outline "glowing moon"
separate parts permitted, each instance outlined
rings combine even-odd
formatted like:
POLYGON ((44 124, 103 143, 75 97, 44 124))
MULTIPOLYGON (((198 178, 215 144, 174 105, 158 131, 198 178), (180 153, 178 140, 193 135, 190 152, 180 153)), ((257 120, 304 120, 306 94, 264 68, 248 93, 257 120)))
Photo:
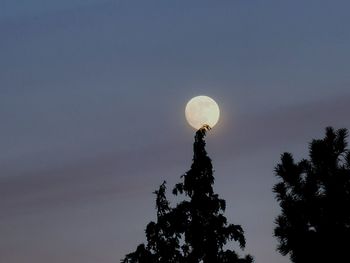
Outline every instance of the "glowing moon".
POLYGON ((217 103, 211 98, 207 96, 198 96, 191 99, 187 104, 185 110, 185 115, 188 122, 192 127, 198 130, 204 125, 208 125, 212 128, 217 124, 220 115, 220 111, 217 103))

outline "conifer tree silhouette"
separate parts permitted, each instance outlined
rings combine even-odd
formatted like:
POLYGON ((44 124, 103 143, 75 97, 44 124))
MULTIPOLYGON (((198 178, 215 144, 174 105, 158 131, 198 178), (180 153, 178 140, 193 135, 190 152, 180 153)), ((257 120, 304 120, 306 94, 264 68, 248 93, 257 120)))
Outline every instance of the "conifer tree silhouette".
POLYGON ((279 241, 278 251, 283 255, 289 255, 293 263, 315 262, 319 263, 328 262, 350 262, 350 153, 347 147, 346 139, 348 134, 346 129, 340 129, 336 131, 328 126, 324 139, 312 141, 309 148, 309 160, 304 159, 295 164, 291 153, 284 153, 281 157, 281 161, 275 168, 276 176, 281 180, 273 188, 282 210, 280 215, 275 219, 276 227, 274 233, 279 241))
POLYGON ((156 197, 157 222, 150 222, 146 228, 147 245, 142 244, 137 247, 136 251, 127 255, 122 261, 124 263, 249 263, 253 262, 252 256, 248 255, 242 258, 233 250, 223 248, 229 240, 237 241, 242 249, 245 247, 245 242, 244 233, 241 226, 227 223, 227 220, 223 213, 226 207, 225 200, 221 199, 214 192, 212 187, 214 183, 213 170, 211 160, 207 155, 204 138, 210 127, 206 125, 196 132, 195 136, 193 162, 191 168, 186 174, 182 176, 183 182, 177 184, 173 190, 173 195, 184 195, 184 200, 179 203, 172 209, 165 195, 166 189, 165 182, 160 186, 159 190, 155 191, 156 197))

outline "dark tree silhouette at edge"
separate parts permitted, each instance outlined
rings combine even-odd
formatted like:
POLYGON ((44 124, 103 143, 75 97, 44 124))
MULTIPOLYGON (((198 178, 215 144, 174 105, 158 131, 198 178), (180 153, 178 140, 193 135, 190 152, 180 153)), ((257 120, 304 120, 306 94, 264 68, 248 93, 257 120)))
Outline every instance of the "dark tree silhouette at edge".
POLYGON ((289 255, 293 263, 315 262, 319 263, 328 262, 350 262, 350 153, 347 147, 346 139, 348 134, 346 129, 335 130, 328 126, 324 139, 312 141, 309 148, 309 158, 296 163, 290 153, 284 153, 281 157, 281 161, 275 168, 276 176, 281 180, 273 188, 282 211, 275 221, 277 225, 274 232, 279 241, 278 251, 283 255, 289 255))
POLYGON ((204 138, 210 126, 204 126, 195 133, 193 162, 191 168, 186 174, 182 176, 183 182, 177 184, 173 190, 173 195, 184 195, 184 200, 179 203, 172 209, 165 195, 166 189, 165 182, 160 186, 159 190, 155 191, 156 197, 157 221, 149 223, 146 228, 146 232, 147 244, 142 244, 137 247, 136 251, 127 255, 121 262, 125 263, 201 263, 249 263, 253 262, 252 256, 248 255, 242 258, 233 250, 223 248, 229 240, 237 241, 242 249, 245 247, 245 242, 244 233, 240 225, 228 224, 224 212, 226 207, 225 200, 221 199, 214 192, 212 187, 214 183, 213 170, 211 160, 207 155, 204 138))

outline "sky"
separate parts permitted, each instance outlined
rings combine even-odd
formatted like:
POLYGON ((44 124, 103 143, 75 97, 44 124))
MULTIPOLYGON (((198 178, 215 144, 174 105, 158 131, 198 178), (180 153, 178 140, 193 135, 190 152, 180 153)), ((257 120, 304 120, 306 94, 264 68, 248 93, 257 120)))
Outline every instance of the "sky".
POLYGON ((105 0, 0 0, 0 262, 13 263, 61 263, 108 263, 117 262, 144 240, 144 230, 147 223, 155 218, 154 190, 166 179, 169 190, 191 166, 194 130, 186 123, 184 112, 187 101, 195 95, 208 95, 216 100, 221 110, 220 122, 206 137, 208 155, 212 158, 215 171, 215 191, 227 201, 226 215, 230 223, 241 224, 245 231, 247 246, 243 253, 251 253, 258 263, 286 263, 290 260, 276 252, 277 240, 273 237, 274 219, 280 211, 271 189, 276 181, 273 170, 283 152, 292 152, 296 160, 307 157, 309 141, 323 136, 325 127, 350 128, 350 60, 349 1, 335 0, 284 1, 276 0, 165 1, 105 0))

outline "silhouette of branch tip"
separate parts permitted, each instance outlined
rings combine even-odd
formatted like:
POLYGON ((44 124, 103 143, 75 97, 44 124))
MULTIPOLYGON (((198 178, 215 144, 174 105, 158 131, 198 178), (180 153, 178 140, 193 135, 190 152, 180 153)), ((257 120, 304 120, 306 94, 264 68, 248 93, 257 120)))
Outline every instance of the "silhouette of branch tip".
POLYGON ((195 136, 195 140, 196 142, 203 141, 203 139, 206 135, 206 132, 212 129, 211 128, 209 125, 205 124, 201 127, 201 128, 197 130, 195 136))
POLYGON ((211 130, 212 129, 208 124, 204 124, 199 130, 204 130, 205 132, 211 130))

